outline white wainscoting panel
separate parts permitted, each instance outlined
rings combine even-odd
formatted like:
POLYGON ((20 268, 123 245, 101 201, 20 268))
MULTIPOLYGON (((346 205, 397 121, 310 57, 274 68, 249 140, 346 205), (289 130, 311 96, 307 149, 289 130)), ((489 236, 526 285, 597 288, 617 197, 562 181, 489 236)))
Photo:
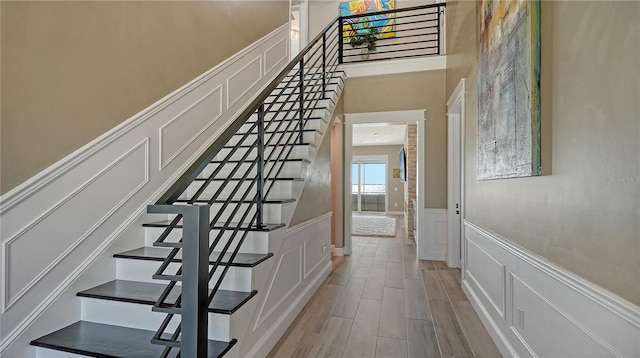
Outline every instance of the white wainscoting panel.
POLYGON ((428 260, 445 261, 447 238, 447 209, 423 209, 423 217, 426 223, 421 228, 421 232, 419 232, 419 241, 417 245, 419 259, 424 260, 428 260))
POLYGON ((256 312, 253 316, 251 327, 244 339, 240 343, 240 356, 255 357, 266 356, 330 272, 331 268, 330 252, 331 224, 331 212, 288 229, 278 253, 273 253, 277 263, 264 289, 265 294, 260 296, 256 312))
POLYGON ((228 59, 40 173, 18 187, 0 197, 0 280, 0 356, 29 327, 40 327, 33 323, 101 256, 110 254, 116 239, 145 213, 147 205, 156 201, 170 186, 213 142, 287 64, 289 25, 285 24, 228 59), (226 94, 232 94, 231 102, 226 94))
POLYGON ((227 89, 227 109, 229 109, 246 95, 251 89, 255 85, 262 79, 262 55, 256 57, 248 63, 243 65, 241 68, 237 69, 235 73, 228 77, 226 89, 227 89))
POLYGON ((640 308, 546 260, 519 247, 500 237, 465 220, 464 241, 465 249, 463 279, 463 289, 504 356, 541 357, 640 357, 640 308))
POLYGON ((264 53, 264 73, 267 74, 271 73, 274 69, 278 68, 282 63, 288 63, 288 51, 287 47, 288 43, 286 39, 282 39, 269 47, 264 53))
POLYGON ((468 282, 483 293, 490 307, 494 308, 499 315, 504 318, 506 314, 506 268, 498 261, 483 249, 479 247, 472 241, 468 241, 468 245, 466 251, 467 258, 466 265, 466 273, 468 282))
POLYGON ((82 185, 64 196, 61 201, 41 214, 27 226, 3 243, 3 251, 5 296, 3 311, 7 310, 72 251, 86 239, 130 198, 148 182, 148 166, 149 138, 129 149, 82 185), (56 240, 55 245, 44 246, 40 244, 43 239, 56 240), (102 190, 107 187, 113 187, 113 190, 102 190), (68 221, 75 217, 73 224, 68 221))
POLYGON ((222 85, 218 85, 195 103, 173 118, 159 129, 160 159, 160 171, 180 154, 184 149, 206 130, 213 125, 215 121, 221 118, 223 111, 223 96, 222 85))

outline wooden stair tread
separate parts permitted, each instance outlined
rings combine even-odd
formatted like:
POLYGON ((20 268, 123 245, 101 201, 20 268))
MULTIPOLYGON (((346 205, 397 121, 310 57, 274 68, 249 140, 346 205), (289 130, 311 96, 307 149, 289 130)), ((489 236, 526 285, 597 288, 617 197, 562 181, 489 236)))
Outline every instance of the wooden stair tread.
MULTIPOLYGON (((79 321, 59 330, 32 341, 30 345, 77 354, 105 358, 128 358, 132 357, 141 358, 156 358, 160 356, 165 347, 161 345, 152 344, 151 340, 155 332, 151 331, 84 321, 79 321)), ((235 339, 230 342, 225 342, 209 340, 208 349, 208 357, 221 357, 232 348, 236 341, 235 339)), ((178 354, 177 350, 173 349, 169 356, 174 357, 178 354)))
MULTIPOLYGON (((77 296, 84 297, 149 305, 155 304, 157 300, 165 289, 166 285, 153 283, 121 280, 114 280, 103 284, 77 293, 77 296)), ((225 314, 231 314, 237 310, 257 293, 257 291, 248 292, 244 292, 224 290, 218 290, 215 295, 209 307, 210 312, 225 314)), ((170 293, 165 302, 170 305, 174 303, 181 291, 180 286, 176 286, 170 293)))
MULTIPOLYGON (((155 261, 163 261, 168 255, 171 249, 154 247, 144 247, 120 253, 114 255, 115 258, 122 258, 155 261)), ((258 254, 238 253, 235 257, 233 263, 229 264, 229 259, 232 253, 226 253, 223 258, 220 264, 225 266, 227 265, 239 267, 254 267, 271 257, 273 253, 265 254, 258 254)), ((221 252, 213 252, 210 256, 210 264, 214 264, 221 252)), ((171 262, 182 262, 181 257, 181 250, 171 262)))

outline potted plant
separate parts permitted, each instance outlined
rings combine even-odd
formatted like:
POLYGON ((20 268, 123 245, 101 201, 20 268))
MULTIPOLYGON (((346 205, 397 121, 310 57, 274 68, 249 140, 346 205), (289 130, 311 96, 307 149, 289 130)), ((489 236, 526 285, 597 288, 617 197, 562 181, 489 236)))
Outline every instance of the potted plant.
POLYGON ((353 34, 348 41, 353 48, 362 47, 362 59, 367 60, 369 57, 370 53, 376 50, 377 41, 379 32, 377 28, 372 26, 370 21, 366 16, 363 21, 357 23, 357 25, 362 25, 357 27, 355 22, 351 24, 353 30, 353 34))

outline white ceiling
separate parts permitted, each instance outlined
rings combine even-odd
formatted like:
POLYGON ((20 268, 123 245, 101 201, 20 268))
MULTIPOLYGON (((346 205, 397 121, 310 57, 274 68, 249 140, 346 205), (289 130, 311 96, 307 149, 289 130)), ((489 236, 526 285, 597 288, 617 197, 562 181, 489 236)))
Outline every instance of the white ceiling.
POLYGON ((387 145, 400 145, 404 144, 404 140, 406 125, 370 124, 353 125, 353 133, 352 146, 387 145))

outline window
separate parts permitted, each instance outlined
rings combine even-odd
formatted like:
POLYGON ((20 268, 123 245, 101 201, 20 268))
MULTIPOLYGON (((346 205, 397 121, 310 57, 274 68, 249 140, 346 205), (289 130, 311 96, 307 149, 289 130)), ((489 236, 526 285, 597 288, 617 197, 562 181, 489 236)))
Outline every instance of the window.
POLYGON ((352 162, 352 210, 360 212, 386 212, 386 165, 385 161, 357 159, 352 162))

